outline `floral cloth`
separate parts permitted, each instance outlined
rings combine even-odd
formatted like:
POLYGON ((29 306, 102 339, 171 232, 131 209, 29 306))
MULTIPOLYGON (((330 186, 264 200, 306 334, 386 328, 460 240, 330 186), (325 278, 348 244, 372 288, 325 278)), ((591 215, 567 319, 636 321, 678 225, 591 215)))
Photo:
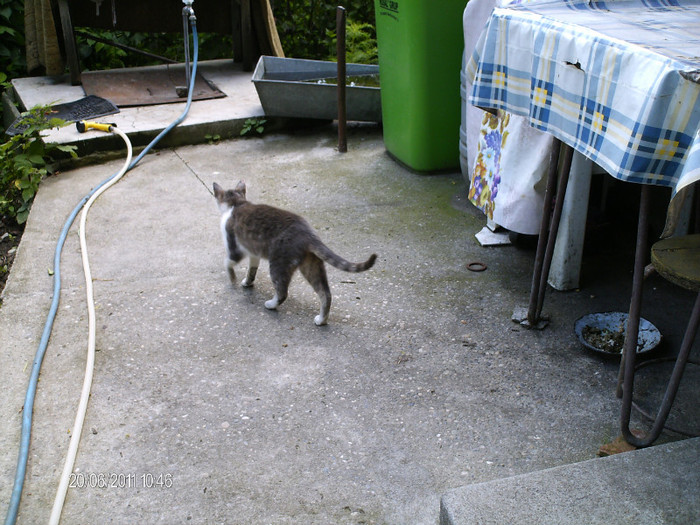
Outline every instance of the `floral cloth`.
POLYGON ((482 137, 478 145, 478 151, 469 192, 469 199, 492 220, 495 206, 495 200, 498 194, 499 185, 501 181, 500 170, 501 151, 505 144, 509 133, 507 129, 510 118, 508 114, 502 111, 498 118, 484 111, 481 133, 482 137))
MULTIPOLYGON (((466 146, 466 159, 462 167, 465 178, 470 184, 468 197, 473 204, 484 212, 487 217, 506 229, 523 234, 538 234, 542 209, 542 202, 549 159, 553 142, 552 136, 532 128, 525 118, 501 111, 495 116, 465 102, 462 115, 466 146)), ((470 0, 465 9, 463 17, 465 49, 465 61, 471 57, 485 24, 489 19, 493 8, 522 2, 518 0, 470 0)), ((472 92, 472 82, 463 70, 465 96, 472 92)))
POLYGON ((544 189, 553 140, 552 136, 535 130, 521 117, 499 110, 497 116, 484 112, 481 125, 474 167, 472 172, 468 197, 471 202, 484 212, 486 216, 500 226, 517 233, 533 235, 538 233, 542 210, 544 189))

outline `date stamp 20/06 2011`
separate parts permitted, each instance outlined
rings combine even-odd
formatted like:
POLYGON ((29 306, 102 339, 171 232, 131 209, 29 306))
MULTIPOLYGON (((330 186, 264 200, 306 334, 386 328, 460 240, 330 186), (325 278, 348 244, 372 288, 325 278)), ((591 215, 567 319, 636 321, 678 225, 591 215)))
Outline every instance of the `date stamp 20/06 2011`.
POLYGON ((77 471, 70 474, 69 481, 69 488, 82 489, 87 488, 110 489, 128 489, 132 488, 141 489, 168 489, 173 487, 173 475, 169 473, 106 473, 84 472, 77 471))

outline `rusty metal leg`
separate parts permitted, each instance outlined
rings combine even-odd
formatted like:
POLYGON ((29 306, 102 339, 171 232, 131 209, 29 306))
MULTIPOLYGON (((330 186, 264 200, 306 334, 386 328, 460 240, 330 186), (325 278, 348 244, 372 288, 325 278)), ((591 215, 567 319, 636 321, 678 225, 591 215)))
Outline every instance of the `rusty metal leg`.
POLYGON ((634 364, 636 359, 636 351, 638 340, 638 333, 643 287, 644 269, 647 252, 648 215, 650 196, 650 188, 644 184, 641 189, 640 204, 638 222, 632 290, 626 333, 618 376, 618 380, 616 394, 618 398, 622 397, 623 389, 623 379, 630 382, 629 390, 633 387, 634 364), (631 375, 626 372, 632 370, 631 375))
POLYGON ((540 279, 535 316, 538 320, 541 314, 544 301, 544 297, 547 286, 548 277, 557 236, 564 202, 569 178, 573 155, 573 148, 564 144, 562 146, 565 152, 562 166, 562 170, 557 189, 557 195, 545 252, 540 279))
MULTIPOLYGON (((628 387, 628 371, 626 366, 623 399, 622 424, 622 432, 625 439, 628 443, 639 448, 651 445, 660 435, 664 427, 677 393, 700 322, 700 292, 697 297, 692 311, 675 365, 664 396, 651 429, 644 438, 638 438, 631 433, 629 426, 633 392, 633 378, 630 378, 628 387)), ((630 373, 634 375, 634 368, 630 373)))
POLYGON ((338 150, 341 154, 347 152, 347 135, 346 137, 347 121, 346 84, 346 22, 347 16, 345 8, 338 6, 336 13, 336 31, 337 47, 336 51, 337 59, 337 83, 338 115, 338 150))
POLYGON ((556 187, 558 167, 561 143, 558 139, 554 139, 547 178, 547 184, 543 201, 543 210, 542 214, 534 266, 529 304, 527 316, 527 321, 530 326, 536 326, 539 315, 537 311, 537 306, 546 247, 548 239, 551 209, 552 209, 552 197, 556 187))

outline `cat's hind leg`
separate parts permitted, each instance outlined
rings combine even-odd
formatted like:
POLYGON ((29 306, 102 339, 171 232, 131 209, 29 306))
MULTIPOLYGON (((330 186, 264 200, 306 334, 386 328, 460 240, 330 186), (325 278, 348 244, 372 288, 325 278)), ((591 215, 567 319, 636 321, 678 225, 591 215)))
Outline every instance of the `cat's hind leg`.
POLYGON ((320 314, 315 317, 314 321, 317 326, 321 326, 327 324, 328 317, 331 305, 331 292, 329 287, 324 263, 321 259, 312 254, 308 254, 300 266, 300 270, 302 274, 311 285, 321 300, 320 314))
POLYGON ((243 280, 241 284, 244 287, 249 287, 253 286, 253 285, 259 265, 260 259, 257 257, 251 255, 249 258, 249 265, 247 275, 243 280))
POLYGON ((264 304, 267 309, 274 310, 286 300, 288 292, 288 288, 295 269, 280 263, 276 263, 274 260, 270 260, 270 274, 275 290, 275 294, 273 298, 265 302, 264 304))

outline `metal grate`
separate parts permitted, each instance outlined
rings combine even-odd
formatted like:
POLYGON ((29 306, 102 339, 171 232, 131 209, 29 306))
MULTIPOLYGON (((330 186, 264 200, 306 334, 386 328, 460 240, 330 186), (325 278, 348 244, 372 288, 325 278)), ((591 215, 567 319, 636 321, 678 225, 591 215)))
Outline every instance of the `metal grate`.
MULTIPOLYGON (((52 106, 50 116, 53 118, 59 118, 69 122, 73 122, 118 113, 119 109, 110 101, 101 97, 93 95, 90 95, 76 101, 52 106)), ((20 134, 28 128, 28 125, 22 123, 22 117, 20 115, 6 131, 9 136, 20 134)))

